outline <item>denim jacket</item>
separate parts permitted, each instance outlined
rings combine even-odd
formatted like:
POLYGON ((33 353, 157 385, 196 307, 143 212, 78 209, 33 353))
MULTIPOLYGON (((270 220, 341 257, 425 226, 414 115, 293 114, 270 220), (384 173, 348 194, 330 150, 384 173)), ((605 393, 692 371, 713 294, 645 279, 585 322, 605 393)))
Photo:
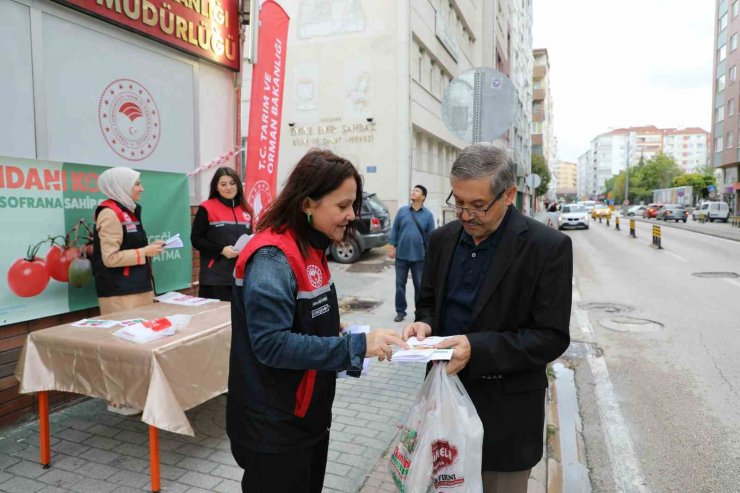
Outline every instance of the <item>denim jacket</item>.
POLYGON ((362 334, 352 334, 334 337, 322 337, 291 332, 296 304, 297 282, 287 259, 281 250, 276 247, 265 247, 256 251, 246 268, 243 295, 243 304, 249 328, 249 335, 256 359, 265 366, 285 369, 354 370, 353 376, 359 376, 366 350, 366 336, 362 334))

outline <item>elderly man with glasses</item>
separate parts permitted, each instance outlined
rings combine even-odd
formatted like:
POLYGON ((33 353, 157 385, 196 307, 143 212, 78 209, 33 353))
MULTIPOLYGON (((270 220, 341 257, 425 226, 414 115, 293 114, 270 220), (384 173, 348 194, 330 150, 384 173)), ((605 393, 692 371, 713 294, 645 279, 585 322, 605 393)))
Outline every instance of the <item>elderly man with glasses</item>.
POLYGON ((454 162, 450 175, 452 190, 446 202, 456 209, 458 219, 431 233, 414 323, 404 328, 404 337, 452 336, 438 346, 454 348, 452 360, 446 365, 448 373, 460 375, 484 425, 483 466, 484 492, 526 493, 530 469, 542 458, 545 395, 547 384, 546 366, 568 348, 573 266, 571 241, 567 236, 521 214, 513 204, 517 193, 515 165, 504 148, 495 144, 479 143, 465 148, 454 162))

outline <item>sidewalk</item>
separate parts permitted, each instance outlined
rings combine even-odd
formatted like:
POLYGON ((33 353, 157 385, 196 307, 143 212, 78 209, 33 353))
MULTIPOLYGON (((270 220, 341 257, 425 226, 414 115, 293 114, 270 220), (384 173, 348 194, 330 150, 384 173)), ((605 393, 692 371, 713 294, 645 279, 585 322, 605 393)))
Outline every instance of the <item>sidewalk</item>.
MULTIPOLYGON (((148 429, 139 416, 124 417, 108 413, 101 400, 87 400, 51 415, 52 468, 44 470, 39 464, 39 437, 37 420, 0 432, 0 492, 33 493, 37 492, 124 493, 150 491, 148 453, 148 429)), ((358 379, 349 378, 338 381, 324 491, 328 493, 391 492, 396 490, 387 471, 387 456, 392 451, 399 428, 415 398, 424 376, 424 364, 396 364, 374 361, 368 375, 358 379)), ((193 438, 160 431, 162 493, 240 492, 242 471, 233 460, 225 430, 225 396, 220 396, 186 413, 197 435, 193 438)), ((360 263, 349 266, 332 263, 331 268, 340 298, 346 311, 342 316, 342 322, 400 329, 412 319, 394 324, 394 271, 380 249, 365 255, 360 263), (370 306, 370 309, 353 308, 347 297, 359 300, 354 306, 370 306)), ((532 472, 529 493, 547 492, 546 457, 532 472)), ((413 307, 413 288, 409 281, 408 297, 413 307)))

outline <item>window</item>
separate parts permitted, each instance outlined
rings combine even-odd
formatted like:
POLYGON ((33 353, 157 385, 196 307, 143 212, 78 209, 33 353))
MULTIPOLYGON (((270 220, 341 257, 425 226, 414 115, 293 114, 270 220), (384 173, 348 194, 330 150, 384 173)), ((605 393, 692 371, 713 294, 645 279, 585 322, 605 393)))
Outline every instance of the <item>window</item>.
POLYGON ((719 92, 724 90, 725 88, 725 76, 724 74, 717 78, 717 86, 716 91, 719 92))
POLYGON ((731 52, 737 50, 738 33, 734 33, 730 38, 730 50, 731 52))
POLYGON ((740 1, 737 0, 733 2, 732 7, 732 16, 733 18, 737 17, 740 9, 740 1))
POLYGON ((731 99, 727 102, 727 115, 732 117, 735 113, 735 98, 731 99))
POLYGON ((733 147, 733 134, 732 132, 728 132, 726 135, 726 148, 728 148, 728 149, 733 147))
POLYGON ((715 152, 721 152, 724 146, 723 143, 723 137, 720 136, 715 139, 715 152))
POLYGON ((724 105, 720 106, 715 109, 715 124, 724 120, 724 105))
POLYGON ((727 27, 728 23, 728 19, 727 12, 720 17, 719 22, 719 30, 720 32, 724 30, 727 27))
POLYGON ((722 62, 726 57, 727 53, 727 48, 726 44, 721 46, 718 50, 718 62, 722 62))
POLYGON ((734 65, 730 68, 729 72, 729 76, 730 82, 734 82, 737 78, 737 69, 735 65, 734 65))

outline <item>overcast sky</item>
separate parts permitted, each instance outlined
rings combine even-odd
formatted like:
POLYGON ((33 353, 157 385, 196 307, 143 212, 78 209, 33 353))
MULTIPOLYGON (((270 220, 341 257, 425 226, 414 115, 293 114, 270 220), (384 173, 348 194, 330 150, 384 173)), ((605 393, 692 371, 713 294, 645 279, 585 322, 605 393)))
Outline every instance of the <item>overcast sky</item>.
POLYGON ((714 0, 534 0, 533 48, 547 48, 550 59, 550 78, 554 109, 554 126, 560 160, 576 162, 578 156, 587 150, 591 139, 613 128, 653 124, 659 127, 682 127, 699 126, 710 132, 714 20, 714 0))

